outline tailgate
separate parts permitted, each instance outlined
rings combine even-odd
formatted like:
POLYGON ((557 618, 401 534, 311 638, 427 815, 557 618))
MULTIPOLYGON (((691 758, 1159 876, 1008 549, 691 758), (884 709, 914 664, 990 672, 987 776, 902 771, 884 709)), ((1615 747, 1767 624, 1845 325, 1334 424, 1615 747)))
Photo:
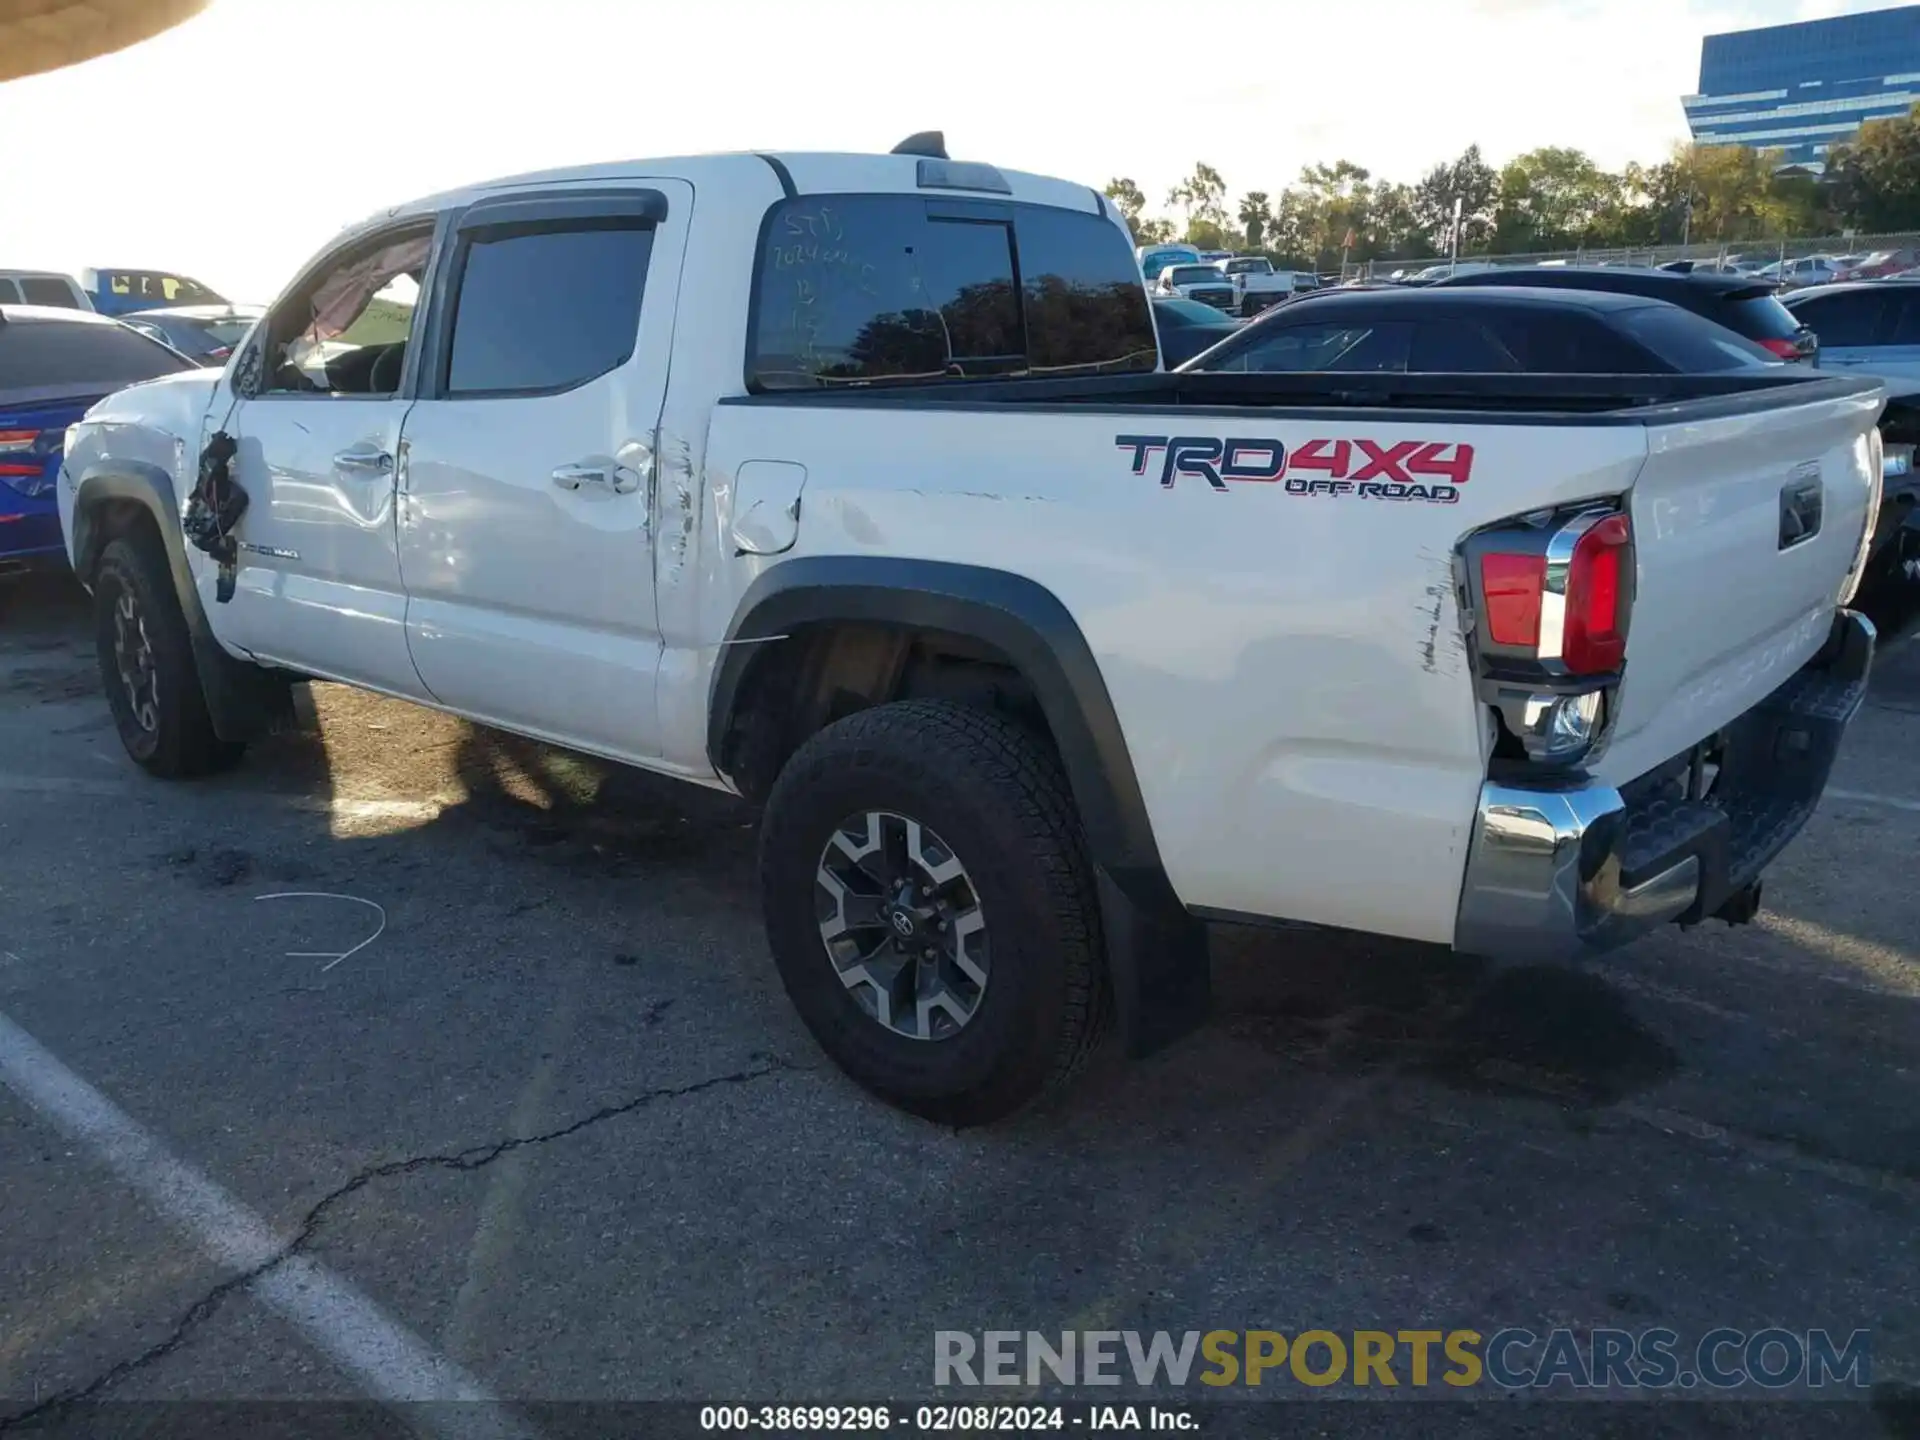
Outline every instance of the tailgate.
POLYGON ((1612 742, 1593 770, 1605 782, 1619 785, 1676 756, 1748 710, 1785 681, 1819 649, 1847 589, 1879 487, 1873 431, 1885 394, 1876 386, 1838 395, 1822 384, 1819 398, 1784 404, 1778 393, 1734 403, 1706 416, 1650 420, 1648 457, 1630 495, 1637 569, 1626 662, 1612 742))

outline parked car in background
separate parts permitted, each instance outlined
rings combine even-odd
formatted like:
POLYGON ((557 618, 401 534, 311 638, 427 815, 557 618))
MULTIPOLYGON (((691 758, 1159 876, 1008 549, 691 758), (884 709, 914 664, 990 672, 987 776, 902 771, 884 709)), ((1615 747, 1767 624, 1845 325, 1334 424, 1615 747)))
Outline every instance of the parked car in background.
POLYGON ((1243 316, 1251 315, 1291 295, 1298 287, 1298 272, 1276 270, 1265 256, 1233 256, 1214 263, 1235 289, 1235 312, 1243 316))
POLYGON ((0 305, 0 577, 43 563, 61 561, 63 545, 55 494, 67 427, 108 394, 136 382, 194 369, 191 363, 168 348, 113 321, 75 308, 0 305))
POLYGON ((1135 252, 1144 278, 1149 287, 1155 284, 1163 270, 1172 265, 1195 265, 1203 263, 1198 247, 1181 242, 1169 242, 1137 247, 1135 252))
POLYGON ((1178 296, 1200 302, 1224 311, 1231 311, 1237 306, 1237 291, 1214 264, 1172 265, 1162 271, 1152 293, 1160 297, 1178 296))
POLYGON ((94 309, 86 293, 72 277, 58 272, 12 269, 0 269, 0 304, 20 304, 84 310, 94 309))
POLYGON ((257 306, 211 305, 179 307, 133 312, 120 317, 122 322, 163 343, 204 365, 223 365, 235 347, 265 310, 257 306))
POLYGON ((1155 296, 1152 300, 1152 308, 1158 334, 1161 353, 1165 366, 1172 368, 1197 355, 1237 332, 1241 327, 1239 322, 1224 315, 1215 307, 1184 298, 1155 296))
POLYGON ((1759 263, 1730 257, 1724 259, 1710 257, 1698 259, 1682 259, 1666 262, 1655 267, 1662 271, 1679 274, 1704 274, 1751 275, 1760 268, 1759 263))
POLYGON ((81 271, 80 286, 91 299, 93 308, 101 314, 115 316, 153 308, 227 304, 227 299, 195 279, 164 271, 90 268, 81 271))
POLYGON ((1405 276, 1399 283, 1419 285, 1430 284, 1443 279, 1491 272, 1505 268, 1493 262, 1477 261, 1452 262, 1443 261, 1417 270, 1405 276))
POLYGON ((1831 256, 1807 256, 1765 265, 1753 273, 1754 278, 1771 281, 1786 289, 1795 289, 1810 285, 1831 283, 1839 278, 1840 271, 1831 256))
POLYGON ((1800 321, 1819 330, 1821 366, 1836 372, 1869 376, 1886 384, 1890 395, 1879 421, 1883 459, 1883 500, 1869 555, 1869 573, 1877 580, 1920 580, 1920 476, 1915 473, 1916 446, 1920 444, 1920 278, 1850 281, 1802 290, 1783 297, 1785 305, 1800 321))
POLYGON ((1767 283, 1745 276, 1695 272, 1684 274, 1638 267, 1527 267, 1507 268, 1439 282, 1444 285, 1509 285, 1596 290, 1664 301, 1719 324, 1786 361, 1816 364, 1821 342, 1814 329, 1794 317, 1767 283))
POLYGON ((1910 247, 1871 252, 1848 270, 1844 278, 1856 280, 1888 278, 1920 265, 1920 252, 1910 247))
POLYGON ((1762 369, 1779 362, 1766 351, 1712 323, 1664 302, 1594 290, 1505 287, 1433 287, 1360 292, 1333 290, 1297 300, 1255 322, 1180 368, 1187 371, 1467 374, 1671 375, 1762 369))
POLYGON ((1783 297, 1783 304, 1798 322, 1815 330, 1820 336, 1820 362, 1822 367, 1920 379, 1920 282, 1899 279, 1880 281, 1853 281, 1806 288, 1783 297))

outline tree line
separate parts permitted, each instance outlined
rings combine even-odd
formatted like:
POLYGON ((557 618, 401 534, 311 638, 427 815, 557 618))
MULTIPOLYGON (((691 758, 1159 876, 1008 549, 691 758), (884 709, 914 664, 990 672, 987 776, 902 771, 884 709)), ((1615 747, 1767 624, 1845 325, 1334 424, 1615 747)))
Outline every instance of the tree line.
POLYGON ((1171 215, 1148 214, 1149 200, 1132 178, 1113 178, 1104 191, 1126 216, 1140 244, 1183 239, 1202 248, 1266 252, 1278 265, 1327 271, 1349 262, 1429 259, 1447 253, 1458 204, 1461 255, 1694 244, 1718 247, 1853 230, 1868 234, 1920 230, 1920 111, 1919 104, 1908 115, 1866 123, 1851 143, 1833 146, 1821 176, 1785 166, 1783 153, 1736 146, 1679 145, 1664 162, 1606 171, 1579 149, 1551 146, 1528 151, 1495 169, 1475 144, 1410 184, 1385 179, 1348 160, 1308 165, 1278 194, 1252 189, 1233 199, 1219 170, 1200 162, 1164 198, 1171 215))

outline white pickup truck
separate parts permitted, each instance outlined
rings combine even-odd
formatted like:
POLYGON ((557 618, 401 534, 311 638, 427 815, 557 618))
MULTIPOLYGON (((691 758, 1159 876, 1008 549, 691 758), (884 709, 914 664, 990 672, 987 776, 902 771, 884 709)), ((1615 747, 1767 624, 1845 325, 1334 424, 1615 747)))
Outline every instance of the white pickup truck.
POLYGON ((1235 312, 1243 316, 1252 316, 1269 307, 1290 298, 1299 291, 1317 289, 1319 284, 1317 275, 1293 271, 1275 271, 1270 260, 1263 256, 1231 256, 1214 263, 1232 286, 1235 294, 1235 312))
POLYGON ((890 155, 748 154, 610 164, 504 180, 396 206, 339 237, 298 276, 226 366, 122 390, 69 431, 58 496, 71 562, 94 596, 101 670, 117 728, 133 760, 165 777, 217 769, 279 716, 298 677, 339 680, 762 802, 761 875, 770 952, 810 1030, 845 1070, 893 1103, 958 1124, 999 1117, 1072 1072, 1111 1018, 1137 1054, 1190 1029, 1208 1003, 1207 921, 1290 920, 1532 959, 1609 947, 1662 923, 1751 917, 1763 869, 1811 813, 1864 686, 1874 633, 1848 608, 1877 498, 1879 385, 1804 372, 1672 377, 1166 374, 1125 224, 1095 189, 950 159, 924 139, 890 155))

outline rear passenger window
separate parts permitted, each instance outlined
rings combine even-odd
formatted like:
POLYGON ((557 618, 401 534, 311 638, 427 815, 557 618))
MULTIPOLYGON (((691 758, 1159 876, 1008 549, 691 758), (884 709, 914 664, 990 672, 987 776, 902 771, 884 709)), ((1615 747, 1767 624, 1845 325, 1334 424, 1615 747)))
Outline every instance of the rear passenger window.
POLYGON ((1357 321, 1306 323, 1286 326, 1267 321, 1259 325, 1259 338, 1242 351, 1206 368, 1219 371, 1265 373, 1293 372, 1396 373, 1408 370, 1413 326, 1403 322, 1357 321))
POLYGON ((756 276, 749 381, 757 389, 813 388, 825 385, 1153 369, 1158 356, 1151 316, 1127 238, 1113 223, 1095 214, 1013 204, 931 200, 917 195, 846 195, 785 200, 768 217, 756 276))
POLYGON ((1413 372, 1446 374, 1469 373, 1515 373, 1523 367, 1501 341, 1478 322, 1460 319, 1440 319, 1421 321, 1416 328, 1409 367, 1413 372))
POLYGON ((51 277, 26 277, 18 281, 24 303, 36 305, 67 308, 80 308, 73 289, 64 281, 51 277))
POLYGON ((21 303, 20 293, 13 280, 6 278, 0 278, 0 303, 21 303))
POLYGON ((1729 330, 1671 305, 1661 304, 1616 313, 1620 328, 1680 373, 1700 373, 1720 370, 1756 368, 1781 363, 1778 358, 1729 330))
POLYGON ((1811 299, 1791 307, 1797 319, 1814 330, 1821 347, 1853 347, 1870 346, 1876 343, 1885 297, 1877 291, 1861 290, 1840 292, 1811 299))
POLYGON ((450 342, 446 393, 451 397, 510 393, 555 392, 576 386, 625 364, 635 348, 646 271, 654 233, 649 222, 622 217, 557 223, 545 222, 477 230, 463 246, 450 342))
POLYGON ((1891 318, 1885 332, 1884 344, 1911 347, 1920 346, 1920 297, 1903 288, 1890 298, 1891 318))
POLYGON ((1647 351, 1616 336, 1601 323, 1583 314, 1540 314, 1504 317, 1489 323, 1526 373, 1567 374, 1622 374, 1647 373, 1663 369, 1647 351))

